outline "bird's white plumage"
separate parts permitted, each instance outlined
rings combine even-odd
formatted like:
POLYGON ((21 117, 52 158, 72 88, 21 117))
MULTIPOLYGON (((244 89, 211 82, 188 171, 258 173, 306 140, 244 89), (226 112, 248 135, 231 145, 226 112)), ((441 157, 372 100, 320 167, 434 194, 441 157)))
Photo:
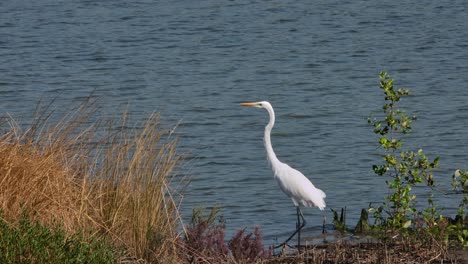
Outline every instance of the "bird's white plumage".
POLYGON ((302 206, 311 207, 315 206, 322 210, 324 209, 326 205, 324 199, 326 197, 325 193, 321 190, 315 187, 309 179, 304 176, 301 172, 295 169, 284 163, 282 163, 275 166, 274 171, 275 178, 277 181, 281 189, 287 196, 291 198, 295 206, 304 205, 302 206))
POLYGON ((263 108, 268 111, 270 119, 269 122, 265 128, 264 138, 264 142, 268 160, 272 168, 275 177, 281 189, 287 196, 291 198, 296 207, 302 205, 308 207, 317 207, 322 211, 326 206, 324 198, 327 196, 323 191, 315 187, 310 180, 301 173, 301 172, 278 160, 274 151, 273 150, 270 137, 271 131, 275 122, 275 116, 273 108, 269 102, 265 101, 260 102, 250 103, 243 103, 240 105, 263 108))

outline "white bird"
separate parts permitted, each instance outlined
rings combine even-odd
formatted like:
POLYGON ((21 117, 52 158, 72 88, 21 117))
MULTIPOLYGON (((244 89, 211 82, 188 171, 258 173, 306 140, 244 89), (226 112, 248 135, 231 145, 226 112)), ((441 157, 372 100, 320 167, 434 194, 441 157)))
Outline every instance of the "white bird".
POLYGON ((300 208, 301 205, 307 207, 317 207, 322 211, 326 206, 324 198, 327 196, 323 191, 315 187, 312 182, 299 171, 280 161, 277 157, 272 147, 270 135, 275 122, 275 116, 273 108, 269 102, 265 101, 258 102, 241 103, 240 106, 245 106, 262 108, 267 110, 269 114, 269 123, 266 125, 264 135, 264 144, 266 149, 267 157, 274 174, 274 177, 282 190, 292 201, 296 208, 297 216, 297 223, 295 232, 283 243, 277 247, 284 246, 293 237, 298 233, 298 248, 300 248, 300 231, 305 226, 306 222, 300 208), (302 219, 302 223, 300 222, 300 218, 302 219))

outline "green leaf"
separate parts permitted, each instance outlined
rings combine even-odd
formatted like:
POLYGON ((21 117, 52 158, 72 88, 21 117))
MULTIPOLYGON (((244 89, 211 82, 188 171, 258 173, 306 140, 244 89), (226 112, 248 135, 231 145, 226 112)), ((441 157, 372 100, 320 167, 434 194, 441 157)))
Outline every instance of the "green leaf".
POLYGON ((388 141, 389 140, 385 137, 381 137, 379 140, 380 145, 384 146, 387 145, 388 141))
POLYGON ((439 166, 439 162, 440 158, 438 155, 434 160, 432 164, 431 162, 431 167, 433 168, 437 168, 439 166))
POLYGON ((406 229, 406 228, 410 227, 411 223, 411 220, 409 220, 405 222, 402 227, 406 229))

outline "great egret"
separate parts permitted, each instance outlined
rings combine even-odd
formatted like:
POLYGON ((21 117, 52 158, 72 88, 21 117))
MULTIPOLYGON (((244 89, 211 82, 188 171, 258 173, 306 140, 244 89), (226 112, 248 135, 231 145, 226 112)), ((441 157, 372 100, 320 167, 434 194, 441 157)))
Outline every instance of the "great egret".
POLYGON ((280 161, 277 157, 272 147, 270 134, 275 122, 275 116, 273 108, 269 102, 265 101, 261 101, 259 102, 249 102, 239 104, 242 106, 256 107, 266 109, 269 114, 269 123, 266 125, 264 135, 264 143, 268 159, 274 174, 274 176, 281 189, 292 201, 296 208, 297 218, 297 222, 296 229, 292 235, 283 243, 278 246, 278 247, 286 245, 297 233, 298 237, 298 248, 300 248, 300 231, 305 226, 306 222, 299 206, 311 207, 315 206, 322 210, 324 209, 326 205, 324 199, 326 195, 323 191, 315 187, 309 179, 304 176, 301 172, 280 161))

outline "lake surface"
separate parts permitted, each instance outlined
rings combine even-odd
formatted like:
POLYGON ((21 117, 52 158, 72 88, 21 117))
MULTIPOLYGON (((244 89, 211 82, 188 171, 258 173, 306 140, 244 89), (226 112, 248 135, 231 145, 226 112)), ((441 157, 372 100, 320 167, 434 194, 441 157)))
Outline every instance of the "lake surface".
MULTIPOLYGON (((301 171, 327 194, 327 209, 321 212, 315 208, 304 209, 310 234, 319 233, 324 216, 330 224, 332 217, 329 208, 338 209, 347 206, 347 224, 354 226, 361 210, 371 203, 379 203, 387 193, 384 179, 373 175, 372 165, 380 162, 377 139, 365 119, 371 112, 378 113, 383 103, 382 93, 378 87, 378 72, 386 69, 396 80, 396 86, 410 89, 414 95, 403 101, 401 106, 419 117, 406 146, 415 150, 421 146, 429 157, 441 156, 440 168, 435 173, 441 189, 448 189, 454 169, 467 168, 468 138, 468 1, 462 1, 312 1, 214 1, 70 1, 45 0, 41 1, 0 1, 0 113, 27 120, 39 100, 56 98, 55 111, 66 111, 92 92, 101 99, 101 115, 116 115, 128 106, 133 117, 143 118, 153 111, 161 112, 163 121, 169 127, 179 124, 177 130, 180 140, 179 151, 190 159, 181 170, 183 175, 192 178, 182 205, 182 213, 188 220, 193 207, 221 205, 229 234, 243 227, 260 226, 268 239, 284 236, 295 227, 295 210, 290 200, 279 190, 265 157, 262 139, 268 116, 262 109, 240 107, 238 102, 269 100, 275 108, 277 117, 272 139, 278 158, 301 171)), ((436 202, 448 212, 454 214, 461 197, 436 194, 436 202)), ((421 188, 416 190, 423 207, 430 193, 421 188)))

